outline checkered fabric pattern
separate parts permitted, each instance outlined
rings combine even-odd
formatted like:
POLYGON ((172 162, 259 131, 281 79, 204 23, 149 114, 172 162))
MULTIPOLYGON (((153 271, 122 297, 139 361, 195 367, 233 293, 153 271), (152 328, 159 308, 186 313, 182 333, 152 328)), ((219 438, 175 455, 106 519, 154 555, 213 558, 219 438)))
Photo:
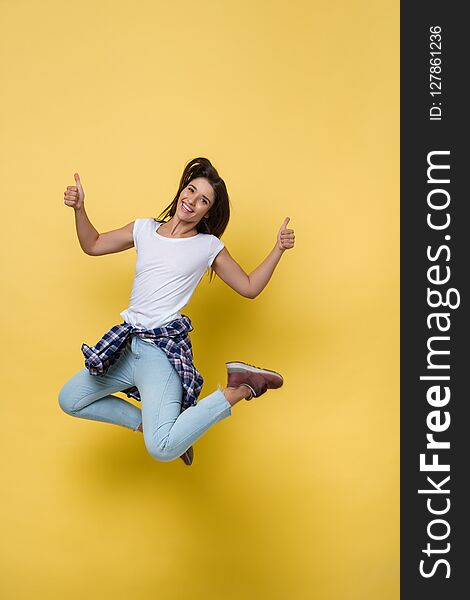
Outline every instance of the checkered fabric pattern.
MULTIPOLYGON (((180 377, 183 388, 182 411, 196 404, 203 384, 203 378, 194 365, 193 360, 192 345, 188 333, 193 330, 191 320, 185 314, 180 319, 176 319, 161 327, 149 330, 134 327, 126 322, 113 326, 94 346, 90 347, 83 343, 81 349, 85 357, 85 365, 91 375, 104 375, 110 366, 116 361, 131 339, 132 335, 148 338, 163 350, 180 377)), ((141 401, 140 393, 135 385, 122 391, 129 397, 141 401)))

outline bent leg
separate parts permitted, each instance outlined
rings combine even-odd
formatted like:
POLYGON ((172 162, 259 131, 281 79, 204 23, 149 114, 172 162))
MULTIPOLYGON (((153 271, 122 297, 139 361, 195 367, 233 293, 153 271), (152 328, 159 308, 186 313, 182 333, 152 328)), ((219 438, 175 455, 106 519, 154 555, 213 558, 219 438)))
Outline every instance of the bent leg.
POLYGON ((142 403, 142 417, 144 440, 149 453, 158 461, 170 461, 180 456, 202 435, 217 422, 231 415, 231 407, 222 390, 217 390, 181 413, 181 406, 183 389, 179 375, 161 349, 146 342, 140 342, 140 354, 135 373, 135 381, 141 395, 142 403))
POLYGON ((110 423, 136 430, 141 422, 141 410, 131 403, 110 394, 134 386, 131 375, 128 353, 124 352, 115 364, 111 366, 106 375, 91 375, 85 367, 68 380, 59 392, 59 404, 66 413, 76 417, 110 423))

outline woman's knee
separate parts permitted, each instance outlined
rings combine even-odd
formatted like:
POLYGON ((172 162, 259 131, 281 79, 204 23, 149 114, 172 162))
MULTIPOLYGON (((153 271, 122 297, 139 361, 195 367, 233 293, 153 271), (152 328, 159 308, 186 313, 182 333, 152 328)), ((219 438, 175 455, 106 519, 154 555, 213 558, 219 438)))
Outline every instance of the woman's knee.
POLYGON ((169 462, 173 460, 179 456, 175 451, 168 447, 168 445, 165 440, 156 440, 152 438, 147 438, 144 433, 144 439, 147 450, 152 457, 156 460, 162 462, 169 462))
POLYGON ((58 398, 59 405, 63 411, 69 414, 74 414, 75 410, 73 409, 77 402, 77 397, 73 387, 67 382, 62 388, 59 393, 58 398))

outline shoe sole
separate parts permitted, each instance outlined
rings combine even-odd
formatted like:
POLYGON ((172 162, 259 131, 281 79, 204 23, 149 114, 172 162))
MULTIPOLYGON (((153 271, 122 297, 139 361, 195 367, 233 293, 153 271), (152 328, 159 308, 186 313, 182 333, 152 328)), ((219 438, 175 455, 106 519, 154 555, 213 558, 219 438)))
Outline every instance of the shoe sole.
POLYGON ((180 457, 183 461, 186 466, 191 466, 193 462, 194 452, 193 450, 191 453, 189 448, 188 450, 183 453, 180 457))
POLYGON ((264 374, 277 376, 281 382, 281 387, 284 382, 283 377, 279 373, 272 370, 264 369, 259 368, 254 366, 247 363, 239 362, 225 362, 226 366, 229 373, 248 371, 254 373, 264 374))

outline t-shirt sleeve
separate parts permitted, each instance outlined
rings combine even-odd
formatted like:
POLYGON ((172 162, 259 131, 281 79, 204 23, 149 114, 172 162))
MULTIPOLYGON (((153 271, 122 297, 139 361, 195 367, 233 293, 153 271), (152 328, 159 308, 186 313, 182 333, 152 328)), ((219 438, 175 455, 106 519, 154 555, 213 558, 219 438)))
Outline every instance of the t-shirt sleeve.
POLYGON ((210 246, 210 251, 207 264, 208 268, 211 267, 212 264, 219 252, 224 248, 225 244, 219 239, 215 236, 211 236, 212 238, 210 246))
POLYGON ((137 253, 139 249, 139 245, 138 241, 139 237, 139 233, 141 230, 143 223, 146 219, 137 218, 139 219, 135 219, 134 223, 133 232, 133 237, 135 250, 137 253))

